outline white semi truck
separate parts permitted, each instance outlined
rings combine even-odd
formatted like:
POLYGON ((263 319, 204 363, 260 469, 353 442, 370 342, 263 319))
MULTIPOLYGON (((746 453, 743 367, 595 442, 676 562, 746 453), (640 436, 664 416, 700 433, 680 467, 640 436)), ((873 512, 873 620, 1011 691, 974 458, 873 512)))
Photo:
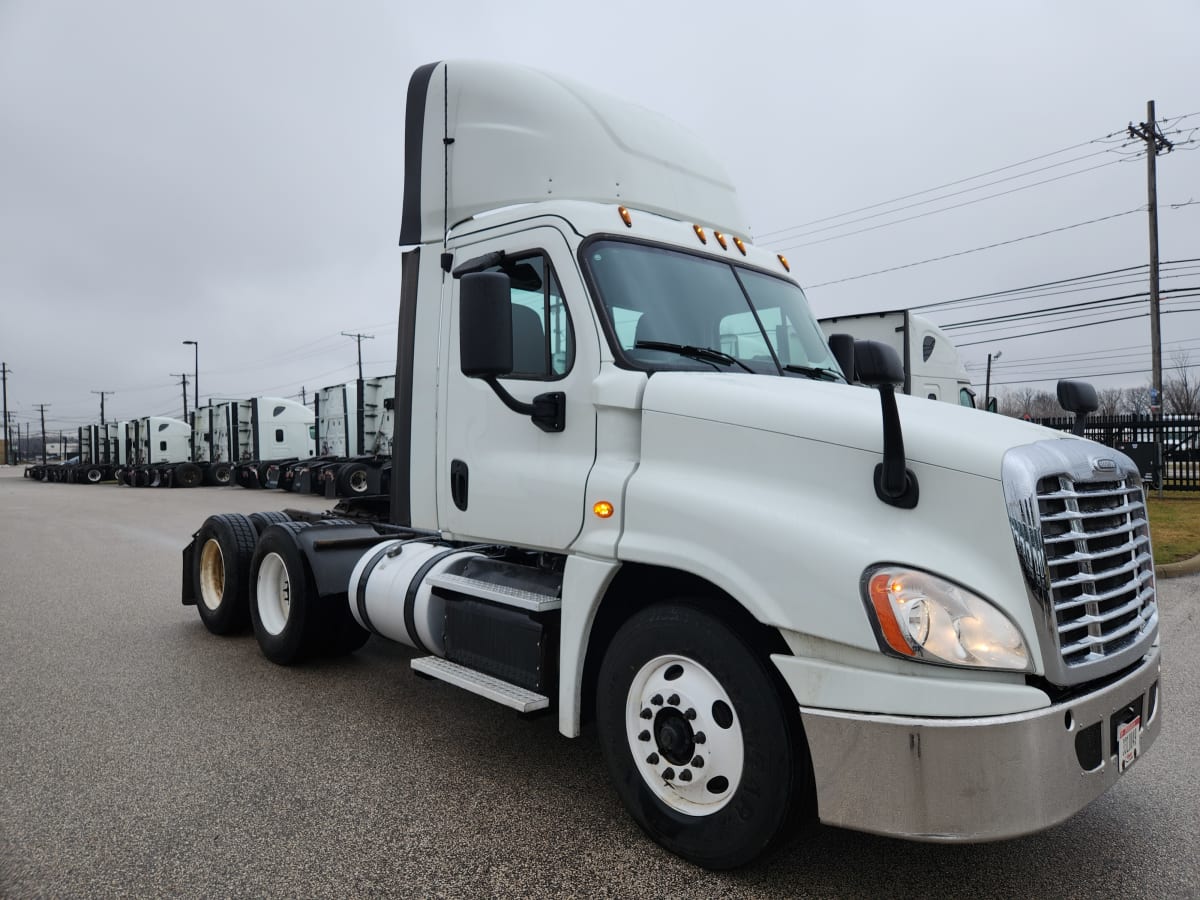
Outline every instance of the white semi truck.
POLYGON ((246 399, 232 399, 211 403, 206 412, 202 410, 193 420, 193 443, 216 470, 218 463, 232 465, 231 480, 244 488, 277 487, 278 466, 313 457, 315 452, 314 413, 302 404, 283 398, 262 396, 246 399))
POLYGON ((849 334, 856 339, 880 341, 891 346, 901 358, 905 377, 900 389, 906 394, 971 407, 975 407, 975 395, 969 375, 953 343, 941 329, 926 318, 906 310, 880 312, 823 318, 818 321, 826 337, 841 333, 849 334))
POLYGON ((395 376, 390 375, 361 379, 323 388, 314 394, 315 432, 317 456, 281 466, 277 481, 280 488, 301 493, 320 493, 330 497, 348 497, 385 494, 388 490, 391 465, 395 376))
MULTIPOLYGON (((1158 618, 1147 520, 1139 474, 1128 457, 1092 442, 979 411, 894 394, 904 375, 898 355, 877 342, 857 342, 833 355, 784 259, 753 245, 731 183, 702 141, 663 117, 552 75, 493 63, 449 62, 420 67, 408 86, 394 453, 390 520, 278 521, 281 513, 210 516, 183 551, 183 599, 217 635, 251 624, 263 654, 278 664, 353 650, 372 634, 414 647, 413 671, 524 712, 552 709, 566 737, 593 720, 614 789, 646 834, 679 855, 713 869, 746 864, 805 820, 921 840, 982 841, 1035 832, 1073 815, 1117 781, 1152 744, 1162 728, 1158 618), (850 367, 874 392, 845 383, 850 367)), ((1085 412, 1095 392, 1068 390, 1070 406, 1085 412)))

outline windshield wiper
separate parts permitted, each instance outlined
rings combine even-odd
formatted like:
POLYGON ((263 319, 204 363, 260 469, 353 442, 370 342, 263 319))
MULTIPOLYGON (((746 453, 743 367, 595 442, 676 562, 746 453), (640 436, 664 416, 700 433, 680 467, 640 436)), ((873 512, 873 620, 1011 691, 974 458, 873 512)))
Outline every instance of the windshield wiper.
POLYGON ((785 371, 806 375, 811 378, 825 380, 838 381, 842 378, 836 370, 821 367, 787 364, 782 366, 785 371))
POLYGON ((685 357, 707 362, 720 362, 729 365, 737 365, 745 371, 754 374, 754 370, 734 356, 712 348, 692 346, 660 341, 637 341, 634 345, 634 349, 646 349, 673 352, 685 357))

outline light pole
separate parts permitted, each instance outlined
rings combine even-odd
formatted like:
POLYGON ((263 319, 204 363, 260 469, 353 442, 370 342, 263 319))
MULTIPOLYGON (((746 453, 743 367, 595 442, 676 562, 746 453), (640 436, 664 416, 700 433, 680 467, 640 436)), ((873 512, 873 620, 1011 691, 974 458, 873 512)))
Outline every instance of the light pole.
POLYGON ((984 409, 990 411, 990 388, 991 368, 993 359, 999 360, 1003 352, 998 350, 995 354, 989 353, 987 359, 987 369, 985 385, 985 402, 984 409))
POLYGON ((190 340, 184 340, 181 344, 188 345, 192 345, 194 349, 194 370, 193 379, 194 397, 193 408, 198 410, 199 405, 198 396, 198 341, 190 340))

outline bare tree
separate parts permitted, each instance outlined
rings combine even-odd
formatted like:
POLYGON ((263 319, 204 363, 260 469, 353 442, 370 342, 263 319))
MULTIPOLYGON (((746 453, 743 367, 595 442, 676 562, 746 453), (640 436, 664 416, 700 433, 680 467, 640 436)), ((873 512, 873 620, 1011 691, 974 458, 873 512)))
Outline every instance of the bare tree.
POLYGON ((1175 415, 1195 415, 1200 413, 1200 372, 1194 372, 1189 352, 1179 352, 1173 355, 1177 368, 1163 379, 1163 409, 1165 413, 1175 415))
POLYGON ((1123 389, 1122 394, 1121 414, 1140 416, 1149 416, 1149 402, 1150 388, 1148 384, 1140 387, 1131 387, 1123 389))
POLYGON ((998 410, 1003 414, 1019 418, 1029 418, 1036 419, 1063 416, 1065 412, 1058 403, 1055 395, 1029 386, 1004 391, 999 400, 998 410))
POLYGON ((1106 388, 1098 391, 1098 399, 1099 403, 1096 414, 1102 416, 1113 416, 1122 414, 1124 401, 1124 389, 1118 388, 1106 388))

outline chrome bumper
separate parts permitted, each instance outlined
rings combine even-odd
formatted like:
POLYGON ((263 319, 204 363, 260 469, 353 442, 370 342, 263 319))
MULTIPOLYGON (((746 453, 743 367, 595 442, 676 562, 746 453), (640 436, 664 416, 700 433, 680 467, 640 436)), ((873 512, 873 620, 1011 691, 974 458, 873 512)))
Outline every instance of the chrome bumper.
POLYGON ((1160 656, 1156 645, 1135 670, 1111 685, 1067 702, 1020 714, 968 719, 943 719, 847 713, 800 707, 812 758, 820 821, 831 825, 925 841, 966 842, 997 840, 1038 831, 1071 817, 1119 779, 1116 729, 1141 710, 1140 754, 1147 751, 1161 731, 1160 656))

